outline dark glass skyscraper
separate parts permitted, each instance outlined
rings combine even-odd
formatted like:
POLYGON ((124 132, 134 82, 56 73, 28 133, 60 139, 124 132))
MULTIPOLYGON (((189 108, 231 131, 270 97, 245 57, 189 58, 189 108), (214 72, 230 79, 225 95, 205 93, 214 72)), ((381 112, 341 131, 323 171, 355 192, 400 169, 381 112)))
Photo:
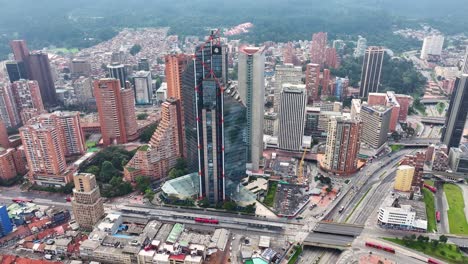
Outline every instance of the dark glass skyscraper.
POLYGON ((42 99, 45 105, 52 106, 57 104, 56 96, 56 92, 54 82, 52 76, 50 64, 49 59, 47 53, 38 51, 30 54, 27 60, 28 65, 27 69, 29 70, 28 74, 29 80, 35 80, 38 82, 41 93, 42 99))
POLYGON ((246 120, 245 106, 240 101, 239 96, 236 91, 232 90, 227 82, 227 47, 221 44, 219 36, 212 33, 208 40, 203 44, 197 47, 193 63, 194 81, 195 106, 197 133, 198 163, 198 172, 200 176, 200 196, 208 198, 211 204, 216 204, 225 200, 236 190, 241 178, 245 176, 246 152, 245 134, 246 120))
POLYGON ((10 82, 12 83, 21 79, 28 79, 28 78, 25 65, 23 61, 9 61, 5 64, 10 82))
POLYGON ((453 92, 451 96, 450 104, 448 109, 446 117, 445 124, 442 135, 442 142, 448 146, 448 148, 454 147, 458 147, 460 143, 462 137, 467 116, 468 108, 468 74, 462 74, 462 76, 456 79, 455 87, 453 92))
POLYGON ((194 90, 195 86, 194 73, 194 61, 191 60, 182 74, 182 92, 182 105, 184 117, 185 143, 185 151, 186 155, 187 165, 188 172, 197 172, 198 168, 197 127, 196 115, 195 100, 195 94, 194 90))
POLYGON ((378 91, 380 85, 380 81, 383 61, 385 52, 383 48, 379 47, 372 46, 368 47, 365 53, 362 68, 360 88, 360 98, 367 98, 369 93, 379 92, 378 91))

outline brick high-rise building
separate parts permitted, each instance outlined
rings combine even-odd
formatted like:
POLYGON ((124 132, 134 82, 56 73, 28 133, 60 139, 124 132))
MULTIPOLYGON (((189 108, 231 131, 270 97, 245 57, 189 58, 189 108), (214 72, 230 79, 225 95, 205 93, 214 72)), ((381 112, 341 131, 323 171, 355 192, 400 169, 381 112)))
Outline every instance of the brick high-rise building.
POLYGON ((283 48, 283 63, 286 64, 293 64, 293 60, 294 52, 293 44, 290 42, 289 42, 285 44, 283 48))
POLYGON ((122 144, 128 142, 128 138, 134 136, 137 132, 137 126, 134 105, 133 91, 130 88, 122 89, 118 79, 101 79, 94 82, 94 93, 99 115, 99 121, 101 125, 101 131, 103 139, 103 144, 106 146, 113 144, 122 144))
POLYGON ((60 132, 55 126, 43 125, 39 123, 33 123, 35 124, 26 125, 20 128, 19 130, 28 164, 30 181, 40 185, 64 185, 70 181, 69 175, 66 174, 67 166, 65 156, 65 146, 62 145, 60 138, 60 132))
POLYGON ((14 159, 14 155, 15 149, 11 148, 9 149, 0 147, 0 179, 3 180, 8 180, 13 178, 17 176, 17 173, 15 164, 14 159))
POLYGON ((131 88, 128 88, 120 90, 121 96, 121 104, 123 111, 124 116, 123 121, 124 119, 125 128, 127 136, 127 140, 135 140, 138 136, 138 127, 135 109, 135 98, 133 90, 131 88))
POLYGON ((7 130, 6 126, 0 116, 0 147, 2 147, 6 149, 8 149, 10 146, 7 130))
POLYGON ((308 103, 311 103, 315 101, 319 101, 320 99, 319 93, 320 79, 320 66, 319 64, 315 64, 309 63, 306 67, 305 76, 305 80, 308 99, 308 103))
POLYGON ((10 42, 10 46, 12 50, 14 55, 14 59, 17 61, 24 61, 28 58, 30 53, 25 41, 23 40, 14 40, 10 42))
MULTIPOLYGON (((17 109, 20 113, 24 110, 29 109, 36 109, 40 113, 45 111, 44 107, 41 94, 39 85, 37 81, 21 80, 13 83, 12 86, 13 95, 17 109)), ((22 120, 23 124, 27 122, 27 120, 22 120)))
POLYGON ((182 145, 183 129, 181 125, 182 117, 180 109, 180 101, 176 99, 170 98, 161 105, 161 120, 148 145, 142 147, 138 150, 133 158, 127 164, 124 171, 124 176, 127 181, 135 182, 135 176, 143 176, 150 177, 154 179, 158 179, 166 177, 171 169, 175 166, 178 158, 182 157, 183 151, 182 145))
POLYGON ((380 84, 381 74, 384 57, 385 51, 382 47, 371 46, 366 49, 363 61, 362 71, 361 76, 360 93, 360 97, 364 98, 368 97, 368 94, 378 92, 380 84))
POLYGON ((196 171, 196 150, 192 148, 196 148, 195 137, 197 136, 192 136, 190 142, 192 142, 191 147, 187 146, 187 142, 186 129, 194 128, 195 120, 195 116, 192 115, 193 111, 193 98, 194 100, 193 70, 185 72, 188 64, 194 65, 191 59, 187 54, 170 54, 165 56, 165 74, 167 86, 167 98, 179 99, 182 113, 181 127, 184 128, 182 132, 182 142, 180 142, 184 150, 182 155, 187 159, 189 170, 196 171), (185 122, 187 118, 187 127, 185 122), (185 79, 185 87, 183 82, 185 79), (184 108, 188 108, 187 112, 184 108))
POLYGON ((414 167, 414 175, 413 177, 411 186, 417 186, 422 189, 423 188, 423 184, 424 182, 422 178, 423 174, 423 170, 425 158, 425 153, 420 151, 419 151, 412 155, 406 155, 403 159, 400 165, 406 165, 414 167))
POLYGON ((167 98, 173 98, 178 99, 182 101, 182 74, 186 68, 187 64, 190 60, 190 56, 183 54, 171 54, 165 56, 165 74, 167 86, 167 98))
POLYGON ((324 63, 325 67, 332 68, 338 68, 339 66, 339 57, 337 53, 335 48, 330 47, 326 47, 325 52, 325 58, 324 63))
POLYGON ((330 83, 331 74, 329 69, 324 69, 322 74, 321 85, 322 83, 321 97, 324 98, 328 97, 329 96, 333 96, 333 92, 331 82, 330 83))
POLYGON ((264 75, 265 67, 265 55, 263 47, 241 47, 239 52, 238 75, 238 89, 240 96, 240 98, 247 108, 247 147, 248 149, 247 160, 251 165, 251 170, 258 170, 260 165, 260 161, 263 156, 263 126, 264 110, 265 90, 265 79, 264 75))
POLYGON ((312 39, 310 61, 311 59, 311 63, 319 64, 321 68, 323 68, 325 61, 327 42, 327 33, 325 32, 319 32, 314 34, 313 33, 312 39))
POLYGON ((12 89, 10 84, 5 82, 0 82, 0 117, 4 122, 7 127, 17 127, 21 124, 21 120, 19 112, 17 108, 15 100, 12 89))
POLYGON ((332 116, 329 120, 328 125, 328 131, 326 143, 325 158, 324 156, 323 167, 329 171, 341 175, 347 175, 356 172, 358 168, 357 166, 359 149, 360 147, 360 136, 362 128, 362 124, 359 120, 343 117, 332 116))
POLYGON ((66 156, 83 155, 86 151, 86 147, 85 138, 81 128, 80 121, 80 117, 78 112, 60 112, 58 111, 53 113, 47 114, 43 114, 34 119, 34 121, 44 125, 48 125, 53 126, 57 128, 59 133, 61 145, 65 147, 64 150, 65 150, 64 155, 66 156))
POLYGON ((72 204, 73 211, 76 221, 80 227, 88 230, 92 230, 93 226, 104 216, 104 211, 103 200, 101 197, 99 187, 96 182, 95 175, 87 173, 80 173, 73 176, 74 184, 72 204))
POLYGON ((54 81, 52 75, 48 54, 38 51, 40 52, 34 52, 30 54, 27 60, 28 64, 28 77, 32 80, 36 80, 39 86, 41 92, 41 96, 44 104, 49 106, 53 106, 57 104, 56 92, 55 87, 54 81))
POLYGON ((81 59, 73 59, 70 64, 70 69, 71 77, 73 78, 77 78, 82 76, 85 77, 90 77, 91 73, 91 65, 88 61, 81 59))

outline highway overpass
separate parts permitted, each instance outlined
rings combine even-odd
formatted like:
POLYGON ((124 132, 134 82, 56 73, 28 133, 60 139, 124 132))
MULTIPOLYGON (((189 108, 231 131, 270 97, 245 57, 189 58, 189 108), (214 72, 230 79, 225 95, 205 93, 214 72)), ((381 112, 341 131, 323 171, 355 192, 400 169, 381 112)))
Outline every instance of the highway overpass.
POLYGON ((391 145, 400 145, 406 147, 427 147, 431 145, 431 144, 435 144, 439 142, 440 142, 440 138, 413 138, 411 139, 404 139, 397 141, 388 141, 388 144, 391 145))
POLYGON ((422 117, 421 120, 422 123, 431 124, 440 125, 444 125, 445 123, 445 118, 443 117, 422 117))
POLYGON ((303 242, 303 246, 310 246, 343 250, 345 250, 350 247, 355 238, 360 235, 364 227, 360 225, 349 224, 328 222, 323 221, 318 223, 313 230, 306 238, 303 242))

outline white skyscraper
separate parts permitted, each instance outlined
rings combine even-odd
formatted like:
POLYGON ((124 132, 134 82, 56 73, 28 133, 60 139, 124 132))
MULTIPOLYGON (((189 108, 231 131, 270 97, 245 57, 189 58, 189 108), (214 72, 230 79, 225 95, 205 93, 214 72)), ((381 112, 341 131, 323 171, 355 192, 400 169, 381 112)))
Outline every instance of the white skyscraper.
POLYGON ((353 55, 355 56, 353 57, 360 57, 364 55, 367 48, 367 40, 361 36, 359 36, 358 39, 356 47, 353 55))
POLYGON ((444 42, 444 36, 438 35, 433 35, 424 38, 423 46, 422 46, 420 58, 423 59, 428 59, 429 55, 435 56, 439 56, 441 55, 444 42))
POLYGON ((305 123, 306 109, 307 97, 305 85, 284 84, 282 89, 280 109, 280 116, 278 143, 280 149, 295 151, 300 151, 302 148, 303 139, 305 123))
POLYGON ((238 78, 238 89, 241 99, 245 104, 247 108, 247 140, 248 154, 247 161, 252 164, 250 169, 255 170, 259 170, 260 159, 263 154, 263 123, 264 111, 265 89, 265 80, 264 76, 265 66, 265 56, 263 47, 241 47, 239 51, 238 78))
POLYGON ((148 71, 140 71, 135 73, 134 78, 135 103, 138 104, 151 104, 153 95, 152 92, 152 82, 151 73, 148 71))
POLYGON ((292 84, 302 84, 302 68, 298 66, 296 67, 292 64, 286 64, 282 65, 277 65, 275 71, 275 83, 274 106, 274 111, 278 113, 281 100, 280 100, 283 84, 287 83, 292 84))

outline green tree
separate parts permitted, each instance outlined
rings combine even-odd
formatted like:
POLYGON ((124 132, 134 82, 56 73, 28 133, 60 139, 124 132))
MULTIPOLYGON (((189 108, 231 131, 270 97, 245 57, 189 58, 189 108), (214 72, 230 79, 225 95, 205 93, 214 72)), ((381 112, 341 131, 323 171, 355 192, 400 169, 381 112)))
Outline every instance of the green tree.
POLYGON ((151 180, 149 177, 142 176, 138 176, 135 178, 136 184, 136 189, 141 192, 145 192, 148 189, 152 189, 150 188, 151 180))
POLYGON ((230 211, 235 211, 237 207, 237 204, 233 201, 225 201, 223 205, 223 209, 230 211))
POLYGON ((187 161, 183 158, 178 158, 176 161, 175 167, 174 168, 181 170, 186 170, 187 168, 187 161))
POLYGON ((431 243, 434 248, 436 248, 438 246, 439 242, 439 240, 433 239, 435 240, 431 240, 431 243))
POLYGON ((99 176, 100 172, 100 168, 98 166, 94 165, 93 165, 89 167, 88 167, 85 172, 88 173, 95 175, 96 177, 99 176))
POLYGON ((169 171, 169 177, 170 179, 174 179, 185 175, 185 170, 181 170, 174 168, 169 171))
POLYGON ((74 184, 75 183, 72 182, 68 183, 64 186, 63 186, 61 191, 65 194, 71 194, 73 192, 74 184))
POLYGON ((112 163, 108 161, 105 161, 102 165, 102 167, 98 178, 100 182, 102 182, 106 183, 111 181, 111 178, 112 180, 114 176, 118 176, 120 174, 118 170, 114 167, 112 163))
POLYGON ((447 243, 448 239, 448 237, 444 235, 442 235, 439 237, 439 241, 442 243, 447 243))
POLYGON ((142 48, 141 45, 137 44, 135 44, 131 47, 130 52, 130 53, 133 57, 134 56, 141 51, 142 48))
POLYGON ((148 114, 146 113, 141 113, 137 115, 137 119, 140 120, 146 120, 148 116, 148 114))
POLYGON ((204 198, 198 201, 198 205, 201 207, 206 208, 210 206, 210 205, 209 201, 207 197, 204 198))
POLYGON ((147 198, 150 202, 151 203, 154 199, 155 193, 151 188, 147 188, 145 191, 145 198, 147 198))
POLYGON ((144 142, 145 143, 149 142, 151 138, 156 130, 158 126, 158 124, 152 124, 143 130, 139 137, 140 141, 144 142))

